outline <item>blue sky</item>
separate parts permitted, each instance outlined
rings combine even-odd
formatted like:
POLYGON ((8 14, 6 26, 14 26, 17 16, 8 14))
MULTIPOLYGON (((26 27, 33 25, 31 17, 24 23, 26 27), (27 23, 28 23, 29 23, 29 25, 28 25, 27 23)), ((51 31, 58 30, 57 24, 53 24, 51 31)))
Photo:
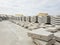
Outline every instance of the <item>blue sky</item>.
POLYGON ((18 14, 16 13, 27 15, 27 16, 30 15, 35 15, 41 12, 48 13, 51 15, 60 15, 60 0, 0 0, 0 13, 7 14, 18 14))

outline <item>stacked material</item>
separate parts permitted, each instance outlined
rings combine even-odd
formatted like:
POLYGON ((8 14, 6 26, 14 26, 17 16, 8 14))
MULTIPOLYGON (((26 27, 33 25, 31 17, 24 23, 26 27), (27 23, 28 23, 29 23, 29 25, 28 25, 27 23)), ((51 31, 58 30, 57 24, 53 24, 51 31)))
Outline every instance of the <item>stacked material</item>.
POLYGON ((38 16, 34 17, 36 18, 36 22, 34 23, 38 23, 38 16))
POLYGON ((24 23, 24 16, 22 16, 22 20, 24 23))
POLYGON ((51 16, 51 24, 54 25, 55 25, 55 17, 51 16))
POLYGON ((21 20, 20 19, 22 18, 19 17, 18 16, 16 21, 19 26, 19 24, 21 20))
POLYGON ((39 25, 40 28, 44 28, 53 27, 53 25, 48 25, 43 23, 39 25))
POLYGON ((43 28, 48 30, 45 30, 53 33, 54 33, 58 31, 58 28, 57 27, 53 25, 42 24, 38 27, 43 28))
POLYGON ((55 40, 53 39, 47 42, 48 41, 37 40, 39 39, 33 39, 33 42, 37 45, 53 45, 55 42, 55 40))
POLYGON ((31 22, 31 16, 29 16, 29 22, 31 22))
POLYGON ((55 25, 55 26, 58 30, 59 32, 60 30, 60 26, 59 25, 55 25))
POLYGON ((41 21, 43 22, 41 23, 47 23, 47 16, 43 16, 41 21))
POLYGON ((46 28, 45 24, 43 23, 39 25, 39 28, 46 28))
POLYGON ((55 27, 47 27, 47 29, 46 27, 47 31, 54 33, 58 31, 59 30, 55 27))
POLYGON ((60 16, 54 16, 56 17, 51 16, 51 24, 54 25, 60 25, 60 16))
POLYGON ((28 36, 32 38, 35 43, 37 43, 37 45, 51 45, 55 43, 55 40, 53 39, 54 35, 53 33, 46 31, 47 29, 40 28, 40 29, 35 30, 28 32, 28 36))
POLYGON ((47 23, 47 16, 39 16, 38 18, 38 22, 41 23, 47 23))
POLYGON ((38 21, 41 25, 42 21, 42 17, 40 15, 38 18, 38 21))
POLYGON ((17 20, 20 20, 20 17, 17 17, 17 20))
POLYGON ((16 17, 13 17, 13 16, 9 18, 10 21, 14 23, 15 23, 16 17))
POLYGON ((60 45, 60 43, 56 41, 55 45, 60 45))
POLYGON ((19 22, 19 18, 21 17, 16 17, 12 16, 10 20, 14 23, 18 24, 19 22))
POLYGON ((30 22, 31 18, 31 16, 26 16, 26 22, 30 22))
POLYGON ((29 28, 29 30, 38 29, 40 24, 38 23, 33 23, 29 24, 28 30, 29 28))
POLYGON ((26 22, 29 22, 29 18, 30 17, 26 16, 26 22))
POLYGON ((39 28, 35 25, 31 26, 28 27, 29 30, 37 29, 39 28))
POLYGON ((17 25, 19 22, 19 17, 16 17, 16 20, 14 20, 17 25))
POLYGON ((56 42, 55 44, 58 45, 59 44, 60 45, 60 31, 59 31, 55 33, 54 34, 56 42))
POLYGON ((48 30, 46 29, 40 28, 42 29, 33 30, 29 32, 28 31, 28 36, 39 39, 47 41, 51 40, 54 36, 55 35, 49 32, 45 30, 48 30))
POLYGON ((27 28, 30 26, 30 22, 25 22, 24 27, 27 28))
POLYGON ((23 27, 25 23, 25 19, 24 21, 25 17, 26 16, 21 16, 19 21, 21 22, 19 23, 21 27, 22 26, 23 27))
POLYGON ((20 16, 20 23, 22 20, 22 16, 20 16))
POLYGON ((36 16, 32 16, 31 19, 31 23, 35 23, 36 21, 36 16))
POLYGON ((2 18, 0 18, 0 21, 2 21, 2 18))
POLYGON ((60 31, 59 31, 55 33, 54 32, 55 39, 60 42, 60 31))
POLYGON ((47 24, 51 24, 51 16, 47 16, 46 19, 47 17, 47 24))
POLYGON ((22 26, 23 27, 25 23, 23 20, 21 23, 20 21, 20 26, 22 26))

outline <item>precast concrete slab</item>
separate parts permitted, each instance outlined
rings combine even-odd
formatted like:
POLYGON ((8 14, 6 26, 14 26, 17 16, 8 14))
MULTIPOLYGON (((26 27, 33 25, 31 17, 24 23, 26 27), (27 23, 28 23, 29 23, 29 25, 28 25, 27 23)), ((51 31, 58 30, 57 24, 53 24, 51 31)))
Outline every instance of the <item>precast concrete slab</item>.
POLYGON ((50 27, 46 28, 47 30, 48 31, 54 33, 58 31, 59 30, 55 27, 50 27))
POLYGON ((33 39, 33 42, 38 45, 51 45, 55 44, 55 40, 53 39, 49 41, 48 42, 36 39, 33 39))
POLYGON ((60 43, 56 41, 54 45, 60 45, 60 43))
POLYGON ((28 36, 31 37, 38 39, 44 40, 47 41, 51 40, 54 36, 54 34, 50 32, 46 31, 46 29, 41 28, 39 29, 33 30, 29 32, 28 31, 28 36))
POLYGON ((60 31, 59 31, 55 33, 54 32, 55 40, 60 41, 60 31))

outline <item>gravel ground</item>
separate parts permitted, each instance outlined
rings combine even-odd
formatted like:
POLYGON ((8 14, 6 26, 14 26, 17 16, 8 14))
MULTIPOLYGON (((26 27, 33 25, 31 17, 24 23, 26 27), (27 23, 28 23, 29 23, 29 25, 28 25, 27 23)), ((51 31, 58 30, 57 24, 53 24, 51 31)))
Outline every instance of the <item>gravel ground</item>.
POLYGON ((34 43, 33 43, 31 38, 27 36, 27 32, 30 30, 24 29, 24 28, 17 25, 8 21, 4 21, 0 22, 0 45, 34 45, 34 43))

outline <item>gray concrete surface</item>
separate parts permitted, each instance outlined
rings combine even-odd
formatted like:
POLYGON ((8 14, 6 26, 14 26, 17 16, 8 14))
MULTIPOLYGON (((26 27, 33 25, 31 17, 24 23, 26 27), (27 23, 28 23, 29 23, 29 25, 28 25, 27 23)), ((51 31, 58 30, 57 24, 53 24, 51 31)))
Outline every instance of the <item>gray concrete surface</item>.
POLYGON ((31 38, 27 36, 27 33, 29 30, 23 28, 15 24, 8 21, 3 21, 1 22, 0 23, 0 45, 34 45, 34 43, 33 43, 31 38))

